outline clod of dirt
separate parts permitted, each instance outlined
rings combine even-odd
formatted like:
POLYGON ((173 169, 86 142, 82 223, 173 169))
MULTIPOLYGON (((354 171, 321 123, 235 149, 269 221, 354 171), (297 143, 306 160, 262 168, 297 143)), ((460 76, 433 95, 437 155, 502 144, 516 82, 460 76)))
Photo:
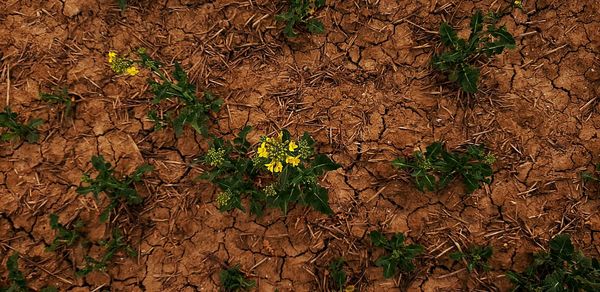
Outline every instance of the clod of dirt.
POLYGON ((63 14, 68 17, 73 17, 81 13, 81 4, 79 0, 65 0, 63 8, 63 14))

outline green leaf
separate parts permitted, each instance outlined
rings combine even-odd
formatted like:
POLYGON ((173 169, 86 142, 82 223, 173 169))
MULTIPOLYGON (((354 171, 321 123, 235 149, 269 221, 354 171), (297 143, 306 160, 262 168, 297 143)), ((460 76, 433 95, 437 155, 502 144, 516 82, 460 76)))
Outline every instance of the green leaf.
POLYGON ((319 186, 314 187, 307 190, 307 197, 306 199, 311 207, 320 212, 324 214, 334 214, 330 207, 328 203, 328 194, 327 190, 319 186))
POLYGON ((324 173, 324 172, 331 171, 335 170, 341 167, 341 166, 335 163, 326 155, 322 154, 318 154, 314 159, 311 164, 311 168, 316 175, 320 175, 324 173))
POLYGON ((458 36, 456 31, 447 23, 443 22, 440 27, 440 35, 442 43, 447 46, 456 48, 457 46, 458 48, 458 36))
POLYGON ((314 34, 321 34, 325 31, 323 23, 319 20, 314 18, 307 21, 306 26, 309 32, 313 33, 314 34))
POLYGON ((454 252, 449 255, 450 258, 456 261, 458 261, 462 260, 465 256, 465 254, 461 252, 454 252))
POLYGON ((118 1, 118 5, 119 7, 122 11, 125 10, 125 9, 127 5, 127 0, 116 0, 118 1))
POLYGON ((458 73, 458 81, 460 84, 463 91, 470 93, 477 93, 477 87, 479 75, 479 70, 470 66, 466 65, 459 68, 458 73))
POLYGON ((379 231, 374 231, 369 234, 372 244, 378 247, 387 247, 388 245, 388 241, 383 234, 379 231))
POLYGON ((560 234, 553 238, 549 243, 550 249, 551 254, 554 255, 563 260, 569 260, 573 257, 575 249, 568 234, 560 234))
POLYGON ((483 27, 483 13, 479 10, 477 10, 473 16, 472 16, 470 24, 471 30, 471 34, 469 38, 470 39, 477 37, 478 34, 482 31, 483 27))

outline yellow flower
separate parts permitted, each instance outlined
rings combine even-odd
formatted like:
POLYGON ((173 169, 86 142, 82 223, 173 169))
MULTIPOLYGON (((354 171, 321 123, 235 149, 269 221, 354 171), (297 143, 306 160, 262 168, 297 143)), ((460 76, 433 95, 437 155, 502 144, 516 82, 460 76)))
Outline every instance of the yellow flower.
POLYGON ((291 164, 293 166, 298 166, 298 165, 300 162, 299 155, 295 157, 291 156, 287 156, 286 161, 287 164, 291 164))
POLYGON ((297 147, 298 149, 298 146, 294 141, 290 140, 288 147, 290 152, 293 152, 297 147))
POLYGON ((274 172, 281 172, 283 168, 283 167, 282 163, 278 161, 275 166, 274 168, 274 172))
POLYGON ((268 152, 266 146, 266 142, 262 142, 262 143, 258 149, 258 151, 259 157, 266 158, 268 157, 268 152))
POLYGON ((277 172, 281 172, 283 167, 282 163, 274 160, 270 162, 272 163, 265 164, 265 165, 269 171, 276 173, 277 172))
POLYGON ((108 61, 109 63, 113 63, 115 59, 117 56, 115 52, 111 51, 108 54, 108 61))
POLYGON ((139 69, 137 67, 133 66, 126 68, 126 73, 131 76, 134 76, 138 74, 139 73, 139 69))

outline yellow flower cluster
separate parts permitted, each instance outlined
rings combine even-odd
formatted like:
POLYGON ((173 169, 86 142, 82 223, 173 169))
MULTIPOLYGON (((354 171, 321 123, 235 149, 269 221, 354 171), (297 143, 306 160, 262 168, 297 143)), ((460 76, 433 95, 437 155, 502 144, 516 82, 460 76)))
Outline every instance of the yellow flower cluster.
POLYGON ((135 66, 131 60, 118 56, 116 52, 110 51, 108 54, 108 62, 111 68, 115 73, 120 74, 126 74, 130 76, 134 76, 139 73, 139 69, 135 66))
POLYGON ((258 149, 258 156, 261 158, 266 158, 271 161, 265 165, 269 171, 275 173, 282 172, 284 163, 294 166, 298 166, 300 162, 300 154, 296 153, 298 146, 296 142, 292 140, 287 141, 283 141, 283 133, 280 132, 278 136, 273 138, 268 137, 264 138, 258 149))
POLYGON ((522 4, 522 0, 515 0, 514 2, 515 6, 520 7, 518 8, 523 8, 522 4))

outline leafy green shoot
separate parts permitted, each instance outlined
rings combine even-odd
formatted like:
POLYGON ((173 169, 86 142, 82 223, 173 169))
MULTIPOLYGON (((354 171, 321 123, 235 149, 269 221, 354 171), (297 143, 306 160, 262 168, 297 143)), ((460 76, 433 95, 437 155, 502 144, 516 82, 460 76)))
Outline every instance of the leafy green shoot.
POLYGON ((425 153, 419 151, 415 152, 413 158, 398 158, 391 163, 397 168, 409 171, 414 182, 419 190, 437 191, 445 187, 458 176, 462 177, 467 193, 471 193, 485 184, 491 183, 491 177, 493 173, 491 166, 495 160, 494 156, 486 153, 483 147, 479 145, 469 145, 464 153, 459 151, 448 152, 445 148, 443 143, 439 142, 435 142, 427 147, 425 153))
POLYGON ((347 277, 345 270, 344 272, 345 261, 343 258, 339 258, 332 261, 329 266, 329 274, 332 281, 334 291, 338 291, 343 292, 346 285, 347 277))
POLYGON ((403 272, 410 272, 414 270, 415 266, 413 262, 415 257, 423 252, 424 248, 418 244, 405 245, 405 236, 401 233, 394 234, 391 239, 387 239, 380 231, 375 231, 370 233, 371 240, 374 246, 382 248, 386 251, 386 254, 378 258, 375 263, 377 267, 383 267, 384 271, 384 278, 392 278, 398 271, 403 272))
MULTIPOLYGON (((6 266, 9 273, 8 278, 11 286, 5 287, 0 286, 0 292, 27 292, 31 290, 27 287, 27 283, 24 274, 20 271, 18 266, 19 254, 15 252, 8 258, 6 266)), ((58 292, 57 288, 50 286, 46 286, 39 291, 44 292, 58 292)))
POLYGON ((15 252, 8 259, 6 265, 7 269, 9 273, 8 275, 8 279, 10 283, 10 287, 0 287, 0 291, 7 291, 24 292, 28 291, 26 280, 22 272, 20 271, 18 266, 19 254, 15 252))
POLYGON ((220 272, 220 281, 224 291, 229 292, 248 291, 255 286, 255 281, 247 279, 243 272, 241 272, 239 264, 235 266, 225 269, 220 272))
POLYGON ((183 106, 178 113, 172 111, 163 116, 158 115, 156 111, 151 111, 148 117, 156 123, 155 129, 159 129, 168 124, 173 126, 176 136, 180 136, 183 132, 184 126, 188 125, 204 136, 208 136, 208 127, 207 125, 211 118, 211 113, 215 113, 219 111, 224 102, 222 99, 216 97, 211 93, 207 91, 202 94, 202 98, 198 98, 196 92, 196 86, 190 83, 187 74, 183 69, 179 63, 175 63, 172 77, 165 75, 161 69, 161 64, 150 57, 144 49, 139 49, 138 54, 141 60, 140 64, 149 69, 158 77, 159 81, 152 79, 147 79, 154 96, 153 103, 158 104, 165 100, 174 97, 183 102, 183 106))
POLYGON ((119 204, 123 203, 129 206, 141 204, 143 200, 134 188, 134 183, 141 181, 144 174, 153 170, 152 166, 146 164, 139 167, 135 170, 131 176, 125 176, 121 179, 116 178, 112 166, 104 160, 104 156, 93 156, 91 160, 92 166, 98 171, 98 175, 93 180, 87 172, 81 180, 89 186, 82 186, 77 189, 77 193, 84 195, 92 192, 95 199, 98 199, 98 195, 103 192, 107 196, 110 201, 109 206, 101 213, 100 218, 102 222, 106 221, 111 211, 116 208, 119 204))
POLYGON ((56 231, 56 235, 53 241, 46 249, 49 251, 54 251, 62 247, 68 247, 72 246, 77 243, 80 239, 84 238, 84 233, 83 235, 82 229, 84 225, 83 221, 78 220, 69 228, 66 226, 59 223, 57 214, 50 214, 50 227, 56 231))
POLYGON ((121 11, 124 11, 127 5, 127 0, 117 0, 117 3, 121 11))
POLYGON ((131 257, 136 257, 137 253, 127 242, 124 236, 118 229, 114 229, 112 233, 112 238, 109 240, 103 240, 98 243, 105 249, 104 254, 98 259, 92 257, 87 255, 85 257, 86 262, 84 267, 76 271, 76 276, 85 276, 94 271, 105 271, 108 265, 116 254, 121 252, 131 257))
POLYGON ((491 257, 493 253, 492 247, 488 245, 489 246, 474 246, 470 248, 463 252, 458 251, 450 254, 450 258, 456 261, 465 261, 467 270, 471 273, 473 270, 484 271, 488 271, 490 268, 488 261, 491 257))
POLYGON ((516 43, 513 37, 507 30, 505 26, 497 27, 495 15, 491 14, 485 17, 479 10, 472 16, 470 26, 472 30, 468 39, 463 39, 459 38, 457 32, 447 23, 442 23, 440 27, 440 35, 442 44, 445 46, 445 50, 440 54, 435 54, 432 60, 432 64, 435 69, 447 74, 450 81, 458 83, 464 92, 471 93, 476 93, 478 89, 478 82, 480 74, 480 69, 475 66, 476 62, 483 56, 490 58, 495 55, 501 54, 505 49, 515 49, 516 43))
POLYGON ((514 283, 513 291, 519 292, 532 291, 600 291, 600 262, 595 258, 591 258, 584 256, 582 252, 575 249, 568 234, 561 234, 553 238, 549 243, 550 248, 548 252, 540 252, 534 255, 534 260, 526 270, 520 273, 513 271, 507 272, 507 277, 514 283))
POLYGON ((73 100, 69 97, 68 90, 65 88, 49 93, 40 92, 40 99, 48 103, 53 104, 60 104, 64 106, 64 112, 65 116, 69 116, 73 113, 74 105, 73 100))
POLYGON ((39 137, 39 133, 37 129, 43 123, 43 119, 31 119, 28 123, 24 124, 18 121, 18 115, 11 111, 10 107, 5 107, 4 112, 0 112, 0 128, 6 128, 6 131, 0 135, 0 141, 8 141, 20 139, 24 139, 30 143, 34 143, 38 141, 39 137))
POLYGON ((600 163, 598 163, 595 167, 593 172, 584 172, 581 174, 584 181, 584 182, 589 181, 600 182, 600 163))
POLYGON ((315 34, 320 34, 325 31, 323 23, 313 16, 316 10, 324 6, 325 6, 325 0, 289 0, 289 9, 284 13, 277 15, 276 19, 287 23, 283 31, 286 37, 294 37, 298 35, 294 29, 298 25, 304 25, 309 32, 315 34))

